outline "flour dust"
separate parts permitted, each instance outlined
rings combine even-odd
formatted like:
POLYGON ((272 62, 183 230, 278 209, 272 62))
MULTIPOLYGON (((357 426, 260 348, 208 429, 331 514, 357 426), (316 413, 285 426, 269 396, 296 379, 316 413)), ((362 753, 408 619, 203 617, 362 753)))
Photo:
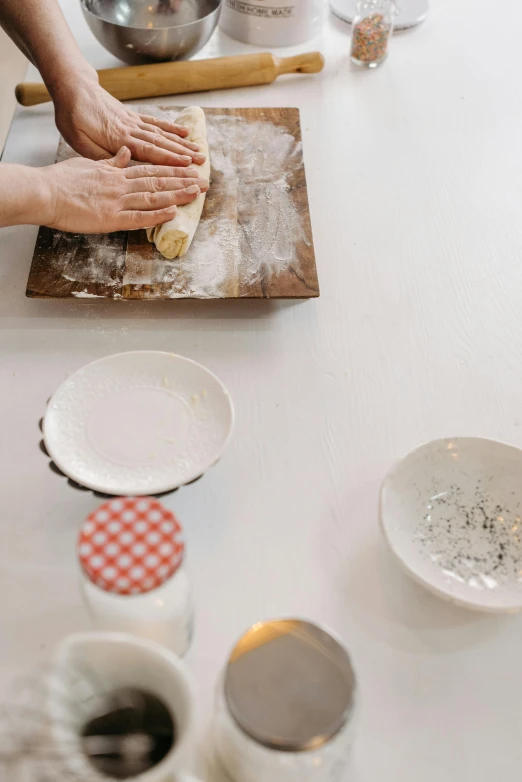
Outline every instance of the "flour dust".
MULTIPOLYGON (((302 162, 302 145, 282 128, 268 121, 248 121, 242 118, 224 115, 208 115, 207 124, 212 169, 211 185, 200 224, 187 255, 169 262, 158 255, 152 265, 147 268, 146 278, 125 274, 124 284, 143 284, 168 283, 170 297, 216 298, 242 295, 241 291, 282 273, 291 266, 297 270, 300 264, 295 244, 307 241, 300 217, 292 198, 289 181, 302 162)), ((130 272, 134 264, 127 263, 127 268, 130 272)))
POLYGON ((96 234, 77 234, 57 231, 52 233, 52 242, 51 247, 52 255, 60 265, 61 275, 64 279, 74 282, 89 284, 101 284, 111 287, 116 287, 120 285, 125 258, 121 234, 100 235, 96 234))
MULTIPOLYGON (((211 162, 211 187, 207 196, 202 218, 191 247, 185 256, 168 262, 156 251, 152 254, 122 248, 121 235, 85 236, 56 232, 52 238, 62 278, 83 284, 96 283, 119 289, 123 285, 152 286, 147 295, 162 298, 218 298, 239 296, 260 283, 268 283, 291 267, 299 272, 299 259, 296 246, 308 241, 291 193, 292 177, 302 164, 302 146, 285 129, 267 121, 249 121, 241 117, 208 114, 207 123, 211 162)), ((175 118, 178 113, 161 111, 158 107, 146 106, 146 112, 175 118)), ((67 156, 68 148, 63 144, 60 157, 67 156)), ((75 296, 84 297, 85 292, 77 292, 75 296)))

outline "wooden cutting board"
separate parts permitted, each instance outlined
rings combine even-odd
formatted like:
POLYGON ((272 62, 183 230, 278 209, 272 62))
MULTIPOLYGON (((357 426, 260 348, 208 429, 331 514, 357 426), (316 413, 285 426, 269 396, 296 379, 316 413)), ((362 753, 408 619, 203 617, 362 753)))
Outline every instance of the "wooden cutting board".
MULTIPOLYGON (((148 242, 145 231, 122 232, 105 235, 83 235, 66 233, 43 227, 39 230, 26 292, 28 297, 141 299, 206 298, 313 298, 319 294, 302 148, 299 110, 286 108, 250 109, 214 109, 206 109, 211 161, 211 187, 206 199, 201 221, 191 247, 183 258, 168 261, 148 242)), ((142 111, 176 117, 181 108, 144 106, 142 111)), ((61 140, 56 161, 74 156, 74 152, 61 140)))

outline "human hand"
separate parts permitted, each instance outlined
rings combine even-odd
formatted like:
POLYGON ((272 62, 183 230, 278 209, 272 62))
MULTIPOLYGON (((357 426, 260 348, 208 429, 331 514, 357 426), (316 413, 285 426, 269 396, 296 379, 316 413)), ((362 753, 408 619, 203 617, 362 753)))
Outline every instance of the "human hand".
POLYGON ((84 158, 75 158, 37 170, 42 178, 44 197, 44 206, 40 222, 52 228, 79 233, 102 233, 151 227, 164 223, 175 215, 176 206, 191 202, 202 192, 208 190, 208 180, 197 178, 197 171, 193 169, 141 165, 127 168, 130 158, 130 150, 123 146, 112 159, 95 162, 84 158))
POLYGON ((201 154, 197 145, 187 140, 188 130, 170 121, 136 113, 122 104, 101 87, 95 73, 56 86, 51 93, 54 101, 56 125, 64 138, 74 150, 83 156, 96 160, 111 158, 123 146, 128 147, 134 160, 143 162, 170 166, 185 167, 193 163, 201 166, 206 156, 201 154))

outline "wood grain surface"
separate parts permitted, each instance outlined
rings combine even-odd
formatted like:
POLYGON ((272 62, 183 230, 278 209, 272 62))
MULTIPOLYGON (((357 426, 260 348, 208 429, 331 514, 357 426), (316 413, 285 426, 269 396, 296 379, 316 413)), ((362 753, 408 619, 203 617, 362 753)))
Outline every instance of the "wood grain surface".
MULTIPOLYGON (((166 261, 146 237, 145 231, 125 232, 103 235, 70 234, 44 227, 39 230, 26 292, 28 297, 55 298, 172 299, 179 298, 310 298, 319 296, 319 292, 302 149, 299 110, 287 108, 253 109, 214 109, 205 109, 208 121, 223 129, 211 139, 211 187, 207 196, 200 225, 190 249, 184 260, 166 261), (265 205, 271 203, 273 188, 278 198, 291 198, 290 206, 300 224, 297 238, 281 261, 276 241, 288 232, 288 225, 272 209, 272 217, 264 223, 265 205), (200 261, 202 235, 206 236, 206 252, 210 265, 209 243, 214 243, 223 271, 219 282, 204 286, 194 283, 190 272, 200 261), (253 147, 241 143, 246 127, 262 130, 254 151, 261 162, 261 169, 268 165, 266 177, 256 175, 254 184, 251 176, 253 147), (267 164, 274 156, 264 141, 277 133, 277 143, 289 148, 279 171, 267 164), (224 248, 221 227, 226 226, 235 245, 231 252, 224 248), (219 165, 226 157, 227 165, 219 165), (261 242, 263 258, 259 252, 261 242)), ((75 155, 61 140, 56 161, 75 155)), ((176 107, 162 107, 162 111, 177 111, 176 107)))

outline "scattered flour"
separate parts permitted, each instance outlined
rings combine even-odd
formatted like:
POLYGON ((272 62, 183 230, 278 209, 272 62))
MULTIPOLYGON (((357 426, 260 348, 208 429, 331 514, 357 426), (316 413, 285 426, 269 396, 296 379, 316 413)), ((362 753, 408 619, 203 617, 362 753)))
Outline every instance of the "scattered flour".
POLYGON ((95 294, 88 293, 87 291, 72 291, 72 295, 76 298, 89 298, 93 299, 100 298, 104 298, 95 294))
MULTIPOLYGON (((200 224, 191 247, 185 256, 171 261, 164 259, 155 249, 152 260, 139 251, 123 253, 119 236, 101 242, 99 237, 56 233, 53 239, 62 259, 65 244, 67 260, 61 269, 62 278, 83 284, 99 283, 119 289, 121 285, 156 286, 157 298, 218 298, 238 296, 251 286, 266 282, 292 267, 299 272, 299 260, 296 245, 308 242, 291 193, 292 176, 302 164, 302 147, 285 129, 267 121, 251 121, 235 116, 209 114, 207 122, 212 169, 211 184, 200 224)), ((147 112, 175 117, 177 112, 162 112, 156 107, 147 107, 147 112)), ((98 298, 84 290, 73 293, 76 298, 98 298)))
POLYGON ((100 283, 110 287, 118 287, 121 283, 122 268, 125 262, 121 236, 117 234, 101 235, 76 234, 56 231, 52 235, 51 250, 56 261, 60 263, 61 275, 64 279, 77 283, 86 284, 100 283))
POLYGON ((228 115, 208 115, 207 124, 212 167, 211 185, 201 221, 191 248, 185 256, 169 261, 156 252, 154 262, 145 264, 138 258, 128 258, 124 278, 124 284, 143 285, 168 284, 168 295, 163 288, 159 295, 172 297, 220 298, 240 295, 240 290, 271 278, 292 266, 299 270, 299 260, 295 244, 307 241, 298 212, 292 198, 289 181, 297 168, 302 164, 302 147, 284 129, 268 121, 250 122, 242 118, 228 115))

